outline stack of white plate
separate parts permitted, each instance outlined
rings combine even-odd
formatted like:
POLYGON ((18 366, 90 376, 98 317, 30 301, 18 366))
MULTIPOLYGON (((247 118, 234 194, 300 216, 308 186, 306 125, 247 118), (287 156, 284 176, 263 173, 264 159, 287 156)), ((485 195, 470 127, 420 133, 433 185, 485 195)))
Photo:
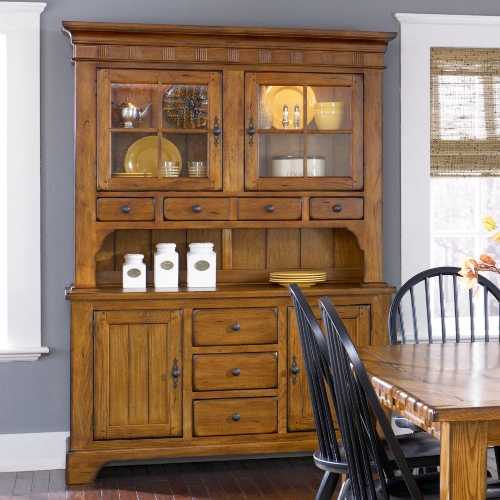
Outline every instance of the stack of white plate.
POLYGON ((206 177, 207 175, 207 167, 206 162, 188 162, 188 172, 190 177, 206 177))
POLYGON ((178 177, 180 172, 180 169, 179 162, 175 161, 170 162, 164 161, 162 167, 162 177, 178 177))
POLYGON ((310 287, 317 283, 326 281, 326 272, 313 270, 292 270, 288 271, 272 272, 271 271, 269 280, 270 282, 279 284, 285 287, 292 283, 297 283, 301 288, 310 287))

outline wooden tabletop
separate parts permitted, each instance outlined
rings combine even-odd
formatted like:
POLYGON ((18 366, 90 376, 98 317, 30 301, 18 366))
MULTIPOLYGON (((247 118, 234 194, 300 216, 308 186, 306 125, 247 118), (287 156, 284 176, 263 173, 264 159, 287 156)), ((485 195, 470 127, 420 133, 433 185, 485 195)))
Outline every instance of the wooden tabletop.
POLYGON ((384 405, 398 412, 441 440, 441 499, 479 500, 485 499, 486 473, 486 445, 500 445, 500 342, 484 343, 477 343, 382 346, 358 347, 360 356, 372 379, 372 383, 384 405))

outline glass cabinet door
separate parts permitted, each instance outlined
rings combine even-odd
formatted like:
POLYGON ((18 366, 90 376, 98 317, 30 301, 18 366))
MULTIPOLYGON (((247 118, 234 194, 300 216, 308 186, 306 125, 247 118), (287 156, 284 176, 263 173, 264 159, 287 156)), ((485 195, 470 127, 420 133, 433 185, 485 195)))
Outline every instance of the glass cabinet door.
POLYGON ((246 190, 322 190, 326 189, 353 190, 360 189, 363 184, 363 84, 361 75, 345 74, 330 75, 316 74, 305 74, 247 73, 246 78, 246 190))
POLYGON ((98 153, 97 182, 99 190, 218 190, 222 188, 221 174, 221 145, 222 141, 221 78, 218 72, 172 72, 104 69, 98 71, 98 153))

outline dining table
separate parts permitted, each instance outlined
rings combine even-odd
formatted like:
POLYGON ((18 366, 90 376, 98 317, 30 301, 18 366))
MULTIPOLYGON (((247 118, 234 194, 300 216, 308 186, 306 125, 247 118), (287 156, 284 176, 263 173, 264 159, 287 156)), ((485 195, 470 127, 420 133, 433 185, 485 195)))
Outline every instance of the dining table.
POLYGON ((440 500, 482 500, 486 498, 487 458, 487 446, 500 445, 500 342, 385 345, 359 347, 358 352, 371 378, 372 383, 383 405, 411 421, 426 431, 440 439, 441 450, 440 467, 440 500))

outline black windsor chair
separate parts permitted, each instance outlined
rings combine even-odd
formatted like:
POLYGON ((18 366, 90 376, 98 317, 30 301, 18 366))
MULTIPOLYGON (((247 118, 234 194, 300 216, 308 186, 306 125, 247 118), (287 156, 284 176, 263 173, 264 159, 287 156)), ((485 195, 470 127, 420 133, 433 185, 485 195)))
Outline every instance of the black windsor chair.
MULTIPOLYGON (((412 475, 409 464, 371 383, 369 376, 345 327, 334 306, 327 297, 323 297, 319 303, 326 331, 326 337, 333 380, 337 395, 336 412, 348 467, 349 495, 357 500, 372 500, 376 499, 393 500, 407 499, 420 500, 436 500, 440 498, 439 472, 412 475), (397 464, 401 475, 395 476, 391 468, 387 467, 387 458, 379 443, 379 437, 375 427, 374 418, 379 425, 397 464), (376 470, 374 478, 374 465, 376 470)), ((500 481, 488 479, 487 498, 500 498, 500 481)))
MULTIPOLYGON (((348 468, 342 443, 338 443, 328 397, 330 396, 334 409, 336 405, 336 396, 328 360, 328 350, 326 340, 319 324, 302 292, 297 284, 290 284, 289 289, 295 311, 308 385, 311 397, 312 406, 319 446, 313 457, 316 466, 325 471, 322 482, 316 496, 316 500, 322 500, 331 499, 339 480, 339 476, 348 474, 348 468)), ((439 464, 439 441, 427 433, 406 435, 401 437, 401 443, 411 463, 411 467, 416 467, 434 466, 439 464)), ((389 468, 397 467, 388 448, 387 464, 389 468)), ((337 500, 342 500, 347 492, 348 481, 344 483, 337 500)))
MULTIPOLYGON (((500 317, 500 288, 483 276, 479 274, 478 284, 481 292, 477 300, 478 304, 473 303, 473 290, 464 291, 460 290, 460 267, 437 267, 419 273, 403 284, 395 296, 390 309, 388 322, 390 343, 394 345, 400 343, 426 343, 465 342, 500 340, 500 322, 490 326, 490 317, 496 316, 500 317), (483 317, 476 315, 480 309, 483 317), (446 308, 447 302, 453 306, 446 308)), ((397 417, 394 424, 401 428, 408 428, 415 432, 422 431, 419 427, 405 418, 397 417)), ((498 473, 500 473, 500 446, 494 447, 498 473)))

